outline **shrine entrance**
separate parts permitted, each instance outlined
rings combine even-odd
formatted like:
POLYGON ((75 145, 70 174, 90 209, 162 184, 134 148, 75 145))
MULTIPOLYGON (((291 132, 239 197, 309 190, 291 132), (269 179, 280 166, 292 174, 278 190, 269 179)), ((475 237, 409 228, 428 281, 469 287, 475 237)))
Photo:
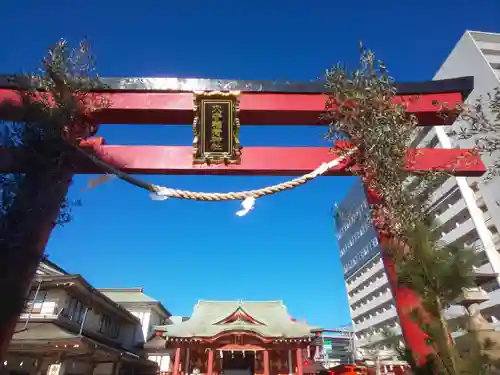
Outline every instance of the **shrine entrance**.
POLYGON ((255 353, 250 351, 224 351, 222 357, 222 375, 254 375, 255 353))
MULTIPOLYGON (((240 142, 240 125, 326 126, 320 119, 329 98, 322 83, 283 83, 260 81, 242 81, 201 79, 147 78, 103 78, 103 88, 89 93, 106 104, 85 115, 85 119, 94 124, 147 124, 192 126, 193 132, 193 143, 185 146, 152 145, 107 145, 103 138, 90 138, 81 142, 70 172, 59 180, 68 188, 73 174, 113 174, 125 181, 150 192, 158 199, 189 199, 205 201, 240 200, 245 205, 238 215, 245 215, 252 207, 255 199, 297 187, 319 176, 351 175, 354 168, 352 156, 356 151, 356 145, 348 145, 351 153, 345 154, 346 142, 337 142, 331 147, 241 147, 240 142), (241 192, 211 193, 195 192, 154 185, 133 175, 191 175, 300 176, 275 185, 241 192)), ((393 103, 403 105, 405 112, 414 116, 419 126, 451 125, 458 116, 457 111, 450 111, 444 118, 441 103, 462 104, 474 87, 471 77, 395 85, 397 95, 392 98, 393 103)), ((473 149, 450 149, 420 148, 407 150, 405 168, 407 172, 445 171, 457 176, 481 176, 487 170, 473 149)), ((383 251, 382 258, 393 295, 403 336, 409 349, 423 361, 432 351, 427 342, 427 336, 411 316, 411 311, 421 303, 416 293, 399 284, 392 257, 383 251)), ((41 256, 60 209, 60 201, 52 202, 41 198, 50 194, 53 187, 49 182, 42 191, 37 190, 30 205, 43 207, 44 216, 37 216, 30 206, 18 216, 29 224, 30 234, 20 248, 41 256)), ((0 104, 10 108, 24 107, 25 97, 19 90, 14 77, 0 77, 0 104)), ((0 150, 0 173, 14 173, 25 172, 27 162, 18 153, 24 150, 0 150)), ((280 343, 285 351, 297 353, 294 366, 284 372, 302 374, 303 361, 301 348, 310 337, 300 331, 300 340, 280 343)), ((26 279, 31 280, 36 269, 16 269, 7 267, 10 274, 5 277, 19 287, 26 279)), ((180 335, 183 341, 175 342, 176 358, 173 375, 179 375, 180 353, 191 338, 180 335)), ((206 361, 206 374, 213 375, 214 349, 209 349, 206 361)), ((269 351, 264 351, 264 374, 269 375, 269 351)), ((228 371, 236 371, 236 363, 248 363, 240 357, 239 361, 228 362, 228 371)), ((387 235, 379 231, 381 245, 388 243, 387 235)), ((0 353, 5 352, 8 340, 0 341, 0 353)), ((196 342, 197 348, 204 355, 207 348, 196 342)), ((377 192, 371 192, 370 205, 376 200, 377 192)), ((65 198, 66 190, 58 189, 61 199, 65 198)), ((13 119, 16 111, 8 113, 13 119)), ((282 352, 281 357, 290 358, 282 352)), ((290 366, 293 361, 285 359, 290 366)))

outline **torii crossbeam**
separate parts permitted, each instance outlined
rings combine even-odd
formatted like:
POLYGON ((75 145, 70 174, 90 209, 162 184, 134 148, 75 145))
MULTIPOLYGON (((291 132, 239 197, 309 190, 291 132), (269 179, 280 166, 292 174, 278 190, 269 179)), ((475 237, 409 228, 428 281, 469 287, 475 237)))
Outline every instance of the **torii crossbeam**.
MULTIPOLYGON (((325 110, 326 95, 322 83, 284 83, 260 81, 235 81, 200 79, 147 78, 109 78, 102 81, 109 88, 101 94, 109 100, 110 105, 94 114, 97 123, 132 124, 193 125, 193 91, 232 90, 241 91, 239 117, 241 125, 295 125, 324 126, 319 117, 325 110)), ((215 164, 210 166, 192 163, 192 146, 135 146, 106 145, 103 139, 91 142, 99 156, 132 174, 169 174, 186 175, 190 174, 245 175, 297 175, 309 172, 322 163, 332 160, 335 156, 329 148, 311 147, 245 147, 239 164, 215 164)), ((473 82, 471 77, 448 80, 397 84, 399 102, 408 98, 408 112, 416 115, 421 126, 447 125, 454 122, 456 113, 450 113, 445 124, 443 117, 439 115, 437 103, 461 103, 471 90, 473 82)), ((446 169, 445 166, 454 165, 454 174, 462 176, 476 176, 484 173, 484 165, 465 149, 429 149, 424 152, 409 152, 412 170, 446 169)), ((20 103, 20 94, 9 87, 9 80, 0 78, 0 102, 20 103)), ((0 149, 0 172, 20 171, 23 167, 16 165, 15 160, 0 149)), ((100 173, 99 168, 83 160, 79 173, 100 173)), ((341 165, 329 171, 326 175, 346 175, 341 165)))
MULTIPOLYGON (((192 146, 132 146, 106 145, 101 138, 88 143, 102 159, 131 174, 144 174, 291 175, 297 175, 310 172, 321 164, 335 158, 335 151, 328 148, 300 147, 247 147, 239 149, 239 142, 233 128, 233 115, 238 117, 241 125, 325 126, 319 119, 324 110, 327 97, 322 83, 285 83, 261 81, 241 81, 198 79, 153 78, 104 78, 103 82, 107 88, 98 92, 109 101, 110 105, 92 114, 96 122, 110 124, 172 124, 193 126, 197 137, 192 146), (205 122, 212 125, 206 128, 196 126, 205 122), (218 147, 217 151, 206 151, 211 146, 218 147), (235 142, 223 143, 226 138, 235 142)), ((463 102, 473 88, 472 76, 448 80, 398 84, 396 102, 407 102, 407 111, 418 118, 420 126, 446 125, 454 122, 457 114, 450 111, 445 121, 439 113, 440 107, 435 103, 447 103, 454 106, 463 102)), ((468 150, 460 149, 417 149, 408 151, 408 168, 413 171, 442 170, 461 176, 479 176, 485 172, 485 167, 477 155, 468 150)), ((423 357, 429 353, 424 334, 411 318, 408 310, 419 301, 412 293, 398 285, 392 262, 388 256, 383 256, 384 262, 392 288, 403 334, 407 344, 414 353, 423 357)), ((23 172, 23 165, 18 162, 14 151, 0 150, 0 173, 23 172)), ((21 103, 19 93, 10 84, 8 77, 0 77, 0 102, 21 103)), ((78 165, 77 173, 101 173, 100 169, 87 160, 82 159, 78 165)), ((329 171, 327 175, 345 175, 345 169, 342 165, 329 171)))

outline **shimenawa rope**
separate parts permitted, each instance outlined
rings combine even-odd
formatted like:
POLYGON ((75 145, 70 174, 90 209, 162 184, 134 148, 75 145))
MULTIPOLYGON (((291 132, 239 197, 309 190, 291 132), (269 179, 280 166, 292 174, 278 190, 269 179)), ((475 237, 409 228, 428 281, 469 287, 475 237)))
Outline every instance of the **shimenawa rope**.
POLYGON ((163 186, 151 184, 136 178, 103 161, 97 156, 78 147, 77 150, 89 158, 100 167, 108 173, 114 175, 128 183, 147 190, 151 192, 151 198, 155 200, 165 200, 169 198, 204 201, 215 201, 242 200, 243 209, 237 212, 237 216, 242 216, 249 212, 254 206, 256 197, 258 198, 294 188, 307 183, 324 174, 330 169, 338 165, 357 151, 357 147, 354 147, 344 154, 329 162, 323 163, 313 171, 300 177, 278 184, 259 189, 236 192, 218 193, 196 192, 177 189, 173 189, 163 186))
POLYGON ((329 162, 322 164, 313 171, 300 177, 278 184, 254 190, 236 192, 218 193, 197 192, 175 189, 170 188, 158 185, 151 185, 154 191, 151 195, 152 199, 159 200, 163 200, 171 198, 205 201, 216 201, 239 200, 243 200, 243 209, 237 212, 237 216, 242 216, 249 212, 254 207, 255 199, 268 195, 276 194, 276 193, 294 188, 307 183, 320 176, 339 164, 355 152, 357 148, 352 148, 346 153, 329 162))

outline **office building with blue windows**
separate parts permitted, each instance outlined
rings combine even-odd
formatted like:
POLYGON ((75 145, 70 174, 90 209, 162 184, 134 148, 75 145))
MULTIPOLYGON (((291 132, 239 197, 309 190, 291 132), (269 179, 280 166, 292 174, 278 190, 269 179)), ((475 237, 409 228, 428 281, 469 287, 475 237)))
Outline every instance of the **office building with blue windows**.
POLYGON ((337 232, 337 237, 340 250, 340 256, 344 274, 344 279, 348 280, 362 268, 365 263, 378 254, 380 250, 378 244, 377 236, 372 223, 369 207, 363 185, 359 180, 352 186, 344 200, 335 207, 335 221, 337 232))
MULTIPOLYGON (((343 201, 335 205, 334 216, 341 261, 349 304, 354 334, 355 345, 358 351, 357 355, 366 359, 367 354, 363 348, 373 343, 371 339, 381 333, 388 328, 399 330, 396 310, 389 285, 380 256, 380 249, 376 232, 372 223, 370 211, 363 184, 359 179, 350 189, 343 201)), ((392 358, 396 354, 388 347, 381 346, 382 358, 392 358)))

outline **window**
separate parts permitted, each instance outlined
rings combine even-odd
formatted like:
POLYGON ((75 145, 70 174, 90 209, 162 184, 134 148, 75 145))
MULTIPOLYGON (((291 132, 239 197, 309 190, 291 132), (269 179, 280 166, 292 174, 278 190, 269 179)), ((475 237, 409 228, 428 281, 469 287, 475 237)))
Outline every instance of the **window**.
POLYGON ((105 315, 101 315, 100 325, 99 332, 104 333, 106 333, 109 329, 111 325, 111 319, 107 316, 105 315))
POLYGON ((63 310, 62 315, 69 319, 70 320, 75 322, 80 325, 83 321, 85 314, 86 307, 84 306, 82 302, 77 299, 73 297, 71 297, 67 303, 67 307, 63 310))
POLYGON ((31 291, 28 296, 26 303, 26 310, 28 313, 32 313, 37 314, 41 313, 43 305, 45 301, 47 296, 47 292, 38 290, 39 291, 31 291))
POLYGON ((162 318, 160 321, 160 325, 165 325, 170 324, 170 320, 167 316, 167 318, 162 318))
POLYGON ((119 323, 115 320, 113 320, 108 316, 104 314, 101 315, 101 316, 99 332, 112 338, 117 338, 119 335, 120 331, 120 327, 119 323))

